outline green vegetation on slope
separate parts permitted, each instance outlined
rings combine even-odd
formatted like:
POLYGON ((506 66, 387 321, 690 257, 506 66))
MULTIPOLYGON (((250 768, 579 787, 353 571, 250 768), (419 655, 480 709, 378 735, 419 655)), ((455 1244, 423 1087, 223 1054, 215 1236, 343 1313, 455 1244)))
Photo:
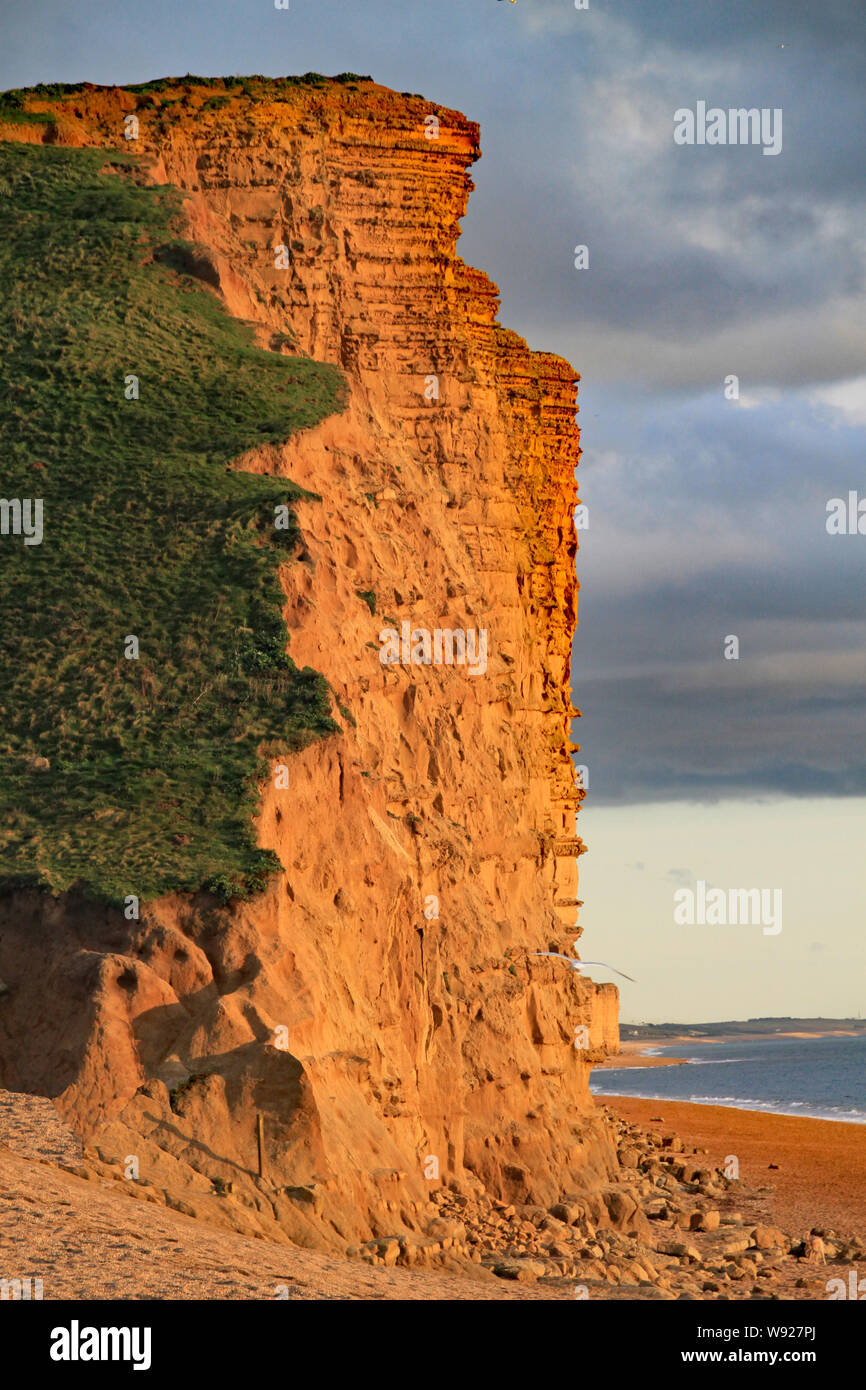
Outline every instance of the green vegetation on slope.
POLYGON ((302 747, 333 729, 324 678, 288 659, 278 566, 300 542, 292 513, 284 530, 275 529, 276 508, 304 494, 287 480, 230 471, 228 462, 258 444, 283 441, 341 406, 343 378, 333 367, 261 351, 211 292, 176 266, 196 266, 196 254, 179 239, 181 196, 173 189, 143 187, 131 159, 90 150, 0 143, 0 498, 44 500, 43 543, 26 545, 22 535, 0 534, 0 882, 36 883, 60 891, 75 884, 111 902, 206 886, 223 895, 256 893, 278 866, 275 856, 256 847, 252 824, 267 757, 302 747), (140 399, 125 399, 129 375, 139 377, 140 399), (131 635, 141 644, 138 660, 124 656, 131 635))

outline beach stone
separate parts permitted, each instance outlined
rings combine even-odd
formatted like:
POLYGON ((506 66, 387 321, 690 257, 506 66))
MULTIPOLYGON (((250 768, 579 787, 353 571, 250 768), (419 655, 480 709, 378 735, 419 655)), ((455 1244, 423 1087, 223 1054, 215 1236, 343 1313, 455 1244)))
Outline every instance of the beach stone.
POLYGON ((554 1241, 547 1249, 549 1256, 555 1259, 566 1260, 570 1258, 571 1252, 565 1244, 554 1241))
POLYGON ((549 1214, 555 1219, 568 1226, 575 1225, 582 1219, 584 1214, 583 1210, 580 1206, 563 1203, 557 1203, 549 1209, 549 1214))
POLYGON ((568 1224, 548 1212, 539 1223, 539 1230, 557 1235, 569 1235, 568 1224))
POLYGON ((393 1267, 397 1262, 400 1252, 400 1244, 396 1237, 385 1237, 375 1241, 372 1246, 374 1252, 382 1261, 385 1267, 393 1267))
POLYGON ((759 1250, 781 1248, 788 1245, 788 1238, 777 1228, 758 1224, 750 1233, 750 1238, 759 1250))
POLYGON ((615 1229, 621 1230, 632 1220, 638 1209, 637 1202, 628 1194, 620 1190, 614 1190, 603 1194, 611 1223, 615 1229))
POLYGON ((659 1242, 658 1249, 659 1253, 671 1256, 680 1259, 687 1259, 701 1262, 701 1253, 695 1246, 687 1243, 673 1240, 659 1242))
POLYGON ((713 1178, 713 1174, 711 1170, 703 1168, 701 1169, 693 1169, 691 1174, 690 1181, 694 1183, 703 1184, 708 1184, 712 1182, 713 1178))
POLYGON ((426 1224, 426 1234, 433 1239, 442 1243, 444 1249, 448 1248, 445 1241, 465 1243, 466 1239, 466 1228, 463 1222, 439 1217, 435 1217, 426 1224))
POLYGON ((720 1214, 717 1210, 708 1210, 706 1211, 696 1211, 691 1214, 689 1225, 690 1230, 705 1232, 713 1232, 719 1228, 721 1219, 720 1214))
POLYGON ((671 1204, 670 1209, 670 1217, 671 1223, 675 1228, 689 1230, 692 1212, 687 1209, 671 1204))
POLYGON ((720 1253, 727 1258, 732 1258, 745 1252, 749 1247, 750 1242, 749 1237, 744 1235, 743 1237, 726 1238, 720 1248, 720 1253))
POLYGON ((585 1224, 592 1224, 597 1227, 605 1222, 607 1218, 605 1203, 599 1193, 591 1192, 579 1196, 571 1193, 565 1194, 563 1200, 570 1205, 577 1206, 582 1212, 581 1220, 585 1224))
POLYGON ((520 1282, 533 1282, 547 1273, 547 1266, 541 1261, 529 1259, 516 1259, 510 1261, 498 1263, 493 1266, 493 1274, 500 1278, 520 1282))

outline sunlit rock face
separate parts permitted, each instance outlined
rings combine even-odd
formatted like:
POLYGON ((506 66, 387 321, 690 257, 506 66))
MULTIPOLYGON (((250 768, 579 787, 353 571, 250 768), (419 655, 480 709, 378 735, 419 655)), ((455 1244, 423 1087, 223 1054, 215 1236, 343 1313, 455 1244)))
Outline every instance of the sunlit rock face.
MULTIPOLYGON (((465 116, 367 82, 272 86, 261 100, 235 95, 205 111, 214 91, 181 81, 148 105, 129 91, 89 89, 52 103, 51 140, 133 150, 152 180, 182 187, 199 260, 235 315, 256 323, 261 344, 341 364, 349 384, 347 409, 278 448, 259 450, 236 465, 288 476, 317 496, 296 505, 305 548, 282 569, 291 658, 325 674, 341 732, 292 757, 262 790, 259 843, 276 850, 286 871, 258 901, 227 905, 176 898, 144 905, 138 923, 78 904, 19 894, 0 903, 0 977, 19 982, 0 1012, 0 1084, 55 1095, 67 1117, 113 1159, 134 1153, 157 1186, 198 1195, 212 1219, 322 1244, 415 1227, 432 1188, 449 1179, 513 1200, 547 1203, 612 1174, 614 1155, 587 1089, 591 1061, 618 1047, 616 991, 526 952, 572 948, 577 912, 577 788, 571 757, 570 655, 576 620, 576 372, 560 357, 534 351, 496 321, 498 289, 455 254, 480 132, 465 116), (422 631, 464 635, 485 661, 428 661, 422 631), (256 1115, 263 1115, 267 1183, 292 1191, 265 1201, 257 1174, 256 1115), (41 1040, 30 1054, 19 1042, 28 1017, 41 1040), (398 659, 383 661, 389 631, 399 634, 398 659), (124 115, 138 114, 138 140, 125 140, 124 115), (213 1177, 233 1182, 230 1196, 213 1197, 213 1177)), ((12 138, 43 139, 39 126, 4 130, 12 138)))

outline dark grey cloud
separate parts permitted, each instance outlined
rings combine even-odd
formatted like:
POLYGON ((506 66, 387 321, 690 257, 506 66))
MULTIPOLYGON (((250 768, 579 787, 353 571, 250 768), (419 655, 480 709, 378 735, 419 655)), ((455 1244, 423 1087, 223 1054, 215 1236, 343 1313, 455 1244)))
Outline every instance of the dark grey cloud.
POLYGON ((769 44, 783 45, 794 54, 803 53, 813 61, 820 61, 822 55, 830 52, 837 63, 850 65, 850 70, 856 73, 858 54, 866 58, 866 34, 860 7, 849 0, 737 0, 718 0, 697 6, 690 0, 634 0, 629 9, 632 20, 646 33, 652 33, 682 48, 710 55, 715 51, 740 53, 762 40, 769 44))
POLYGON ((589 508, 590 528, 582 534, 578 566, 582 587, 573 667, 575 700, 583 713, 574 734, 589 772, 590 795, 600 803, 765 795, 862 794, 866 787, 866 536, 829 536, 826 530, 826 501, 858 486, 865 497, 864 428, 801 393, 785 391, 748 410, 715 396, 637 394, 608 387, 589 396, 581 493, 589 508), (740 639, 739 661, 724 660, 724 638, 733 633, 740 639), (599 420, 605 425, 605 448, 589 444, 599 420))
POLYGON ((574 736, 584 749, 580 755, 589 767, 591 804, 603 805, 680 800, 716 801, 777 795, 796 796, 866 796, 866 754, 862 751, 866 702, 844 690, 817 705, 801 696, 793 679, 787 690, 763 693, 758 689, 733 699, 729 691, 679 691, 674 680, 641 676, 627 680, 594 682, 582 690, 583 724, 592 728, 589 736, 578 726, 574 736))

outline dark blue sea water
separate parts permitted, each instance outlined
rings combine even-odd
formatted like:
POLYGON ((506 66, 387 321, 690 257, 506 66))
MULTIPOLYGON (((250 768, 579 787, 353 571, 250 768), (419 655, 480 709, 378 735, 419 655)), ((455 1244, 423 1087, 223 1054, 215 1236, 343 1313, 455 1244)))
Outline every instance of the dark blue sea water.
POLYGON ((811 1039, 790 1038, 668 1046, 652 1049, 656 1055, 687 1058, 686 1065, 602 1070, 593 1072, 590 1088, 593 1093, 685 1101, 866 1124, 866 1036, 811 1039))

